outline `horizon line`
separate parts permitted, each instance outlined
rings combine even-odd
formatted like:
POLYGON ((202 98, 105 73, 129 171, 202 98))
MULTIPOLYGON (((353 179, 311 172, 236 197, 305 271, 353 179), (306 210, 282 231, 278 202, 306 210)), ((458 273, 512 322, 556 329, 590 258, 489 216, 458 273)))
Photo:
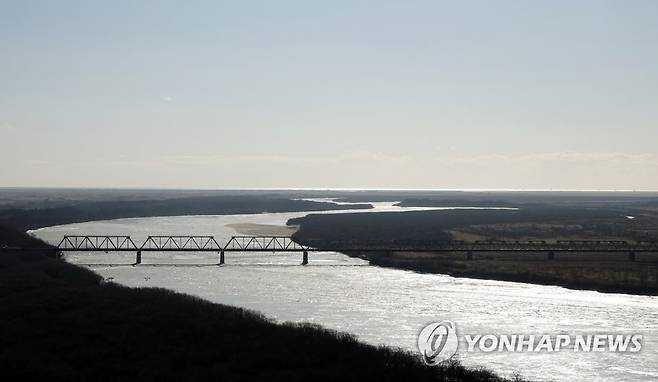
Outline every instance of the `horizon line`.
POLYGON ((156 187, 126 187, 80 186, 0 186, 0 190, 17 189, 29 189, 86 190, 108 190, 163 191, 342 191, 347 192, 370 191, 431 192, 605 192, 614 193, 618 192, 641 193, 658 193, 658 189, 582 189, 560 188, 364 188, 342 187, 337 188, 327 187, 252 187, 234 188, 230 187, 224 188, 206 188, 202 187, 196 188, 156 187))

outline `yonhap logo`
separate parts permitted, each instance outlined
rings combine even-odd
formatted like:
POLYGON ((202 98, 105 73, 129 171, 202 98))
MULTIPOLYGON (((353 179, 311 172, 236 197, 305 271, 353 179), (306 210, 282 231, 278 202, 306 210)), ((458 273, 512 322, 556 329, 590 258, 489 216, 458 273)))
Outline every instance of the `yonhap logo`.
POLYGON ((417 345, 424 363, 430 366, 435 366, 452 358, 457 352, 460 342, 465 345, 462 349, 462 354, 477 352, 485 353, 496 352, 563 352, 570 351, 575 353, 592 352, 636 353, 642 350, 643 335, 638 333, 622 334, 623 333, 569 334, 562 333, 558 334, 465 334, 459 339, 457 335, 455 323, 447 320, 428 324, 419 332, 417 345))
POLYGON ((430 366, 435 366, 453 357, 457 351, 458 343, 455 324, 451 321, 444 321, 431 323, 421 330, 418 337, 418 348, 425 363, 430 366))

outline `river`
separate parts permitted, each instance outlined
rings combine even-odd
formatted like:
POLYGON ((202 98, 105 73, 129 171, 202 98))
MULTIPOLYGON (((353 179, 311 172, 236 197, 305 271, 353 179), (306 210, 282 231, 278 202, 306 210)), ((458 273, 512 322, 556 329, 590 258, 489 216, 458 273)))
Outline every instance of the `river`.
MULTIPOLYGON (((466 352, 466 344, 461 342, 458 357, 467 366, 483 366, 507 377, 516 372, 529 379, 562 381, 585 380, 613 381, 658 379, 658 297, 602 293, 520 283, 450 277, 370 266, 366 261, 331 252, 309 254, 309 266, 300 266, 301 254, 242 254, 227 252, 225 266, 217 266, 217 253, 163 253, 143 252, 142 266, 131 266, 135 254, 121 253, 72 253, 66 255, 67 261, 88 266, 108 280, 132 287, 161 287, 201 297, 214 302, 253 309, 279 321, 309 322, 353 334, 364 342, 393 346, 416 352, 417 334, 428 322, 450 320, 456 323, 459 334, 516 334, 535 335, 643 334, 642 350, 636 353, 592 352, 466 352)), ((151 234, 176 234, 213 235, 221 244, 238 233, 235 228, 256 225, 284 226, 288 219, 303 216, 309 212, 238 215, 163 217, 123 219, 54 226, 31 232, 36 236, 56 245, 65 234, 129 235, 137 242, 151 234)), ((375 209, 362 212, 405 211, 420 209, 395 207, 390 203, 373 203, 375 209)), ((337 213, 342 211, 328 211, 312 213, 337 213)))

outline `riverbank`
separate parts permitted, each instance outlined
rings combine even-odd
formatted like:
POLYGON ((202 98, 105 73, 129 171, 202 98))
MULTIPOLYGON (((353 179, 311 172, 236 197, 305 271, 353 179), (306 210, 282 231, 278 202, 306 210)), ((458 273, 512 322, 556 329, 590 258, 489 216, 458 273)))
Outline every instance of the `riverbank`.
MULTIPOLYGON (((652 224, 649 217, 631 220, 616 211, 596 209, 562 208, 543 207, 516 211, 474 210, 429 211, 394 213, 353 213, 322 215, 312 214, 288 222, 301 228, 293 235, 297 241, 319 243, 345 240, 354 243, 362 241, 364 245, 392 240, 449 240, 454 239, 470 241, 495 239, 500 240, 552 240, 556 238, 573 239, 624 239, 633 227, 652 224)), ((553 260, 548 260, 547 254, 517 253, 475 253, 470 261, 465 254, 392 252, 369 252, 365 253, 348 253, 348 255, 365 259, 376 265, 425 273, 446 274, 451 276, 563 286, 572 289, 631 294, 658 295, 658 254, 636 254, 635 261, 628 261, 628 254, 614 253, 557 254, 553 260)))
POLYGON ((475 254, 471 260, 467 260, 465 254, 435 253, 437 254, 404 252, 370 253, 352 253, 348 255, 368 260, 371 264, 386 267, 409 270, 424 273, 445 274, 455 277, 461 277, 492 280, 519 282, 543 285, 554 285, 579 290, 593 290, 606 293, 621 293, 643 295, 658 295, 658 268, 655 255, 640 255, 635 262, 619 260, 620 254, 573 254, 557 255, 554 260, 548 261, 545 254, 528 253, 510 254, 475 254))
MULTIPOLYGON (((191 296, 155 288, 128 288, 107 281, 90 271, 51 257, 40 251, 23 251, 3 249, 0 253, 0 319, 0 366, 4 377, 13 380, 35 379, 60 380, 96 380, 100 379, 149 380, 209 379, 286 381, 297 380, 324 380, 393 381, 397 380, 504 381, 490 372, 465 368, 455 363, 436 368, 425 367, 417 355, 394 349, 363 344, 348 334, 327 330, 315 325, 276 323, 252 311, 208 302, 191 296)), ((7 229, 0 229, 0 239, 11 246, 40 247, 45 245, 32 237, 7 229)))

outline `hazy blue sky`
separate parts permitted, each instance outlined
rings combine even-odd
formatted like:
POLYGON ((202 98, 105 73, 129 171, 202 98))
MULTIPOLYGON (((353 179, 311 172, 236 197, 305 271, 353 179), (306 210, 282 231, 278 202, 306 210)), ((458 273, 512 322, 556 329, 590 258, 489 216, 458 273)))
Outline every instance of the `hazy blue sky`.
POLYGON ((0 1, 0 186, 76 186, 221 188, 270 187, 658 189, 658 1, 231 1, 0 1))

